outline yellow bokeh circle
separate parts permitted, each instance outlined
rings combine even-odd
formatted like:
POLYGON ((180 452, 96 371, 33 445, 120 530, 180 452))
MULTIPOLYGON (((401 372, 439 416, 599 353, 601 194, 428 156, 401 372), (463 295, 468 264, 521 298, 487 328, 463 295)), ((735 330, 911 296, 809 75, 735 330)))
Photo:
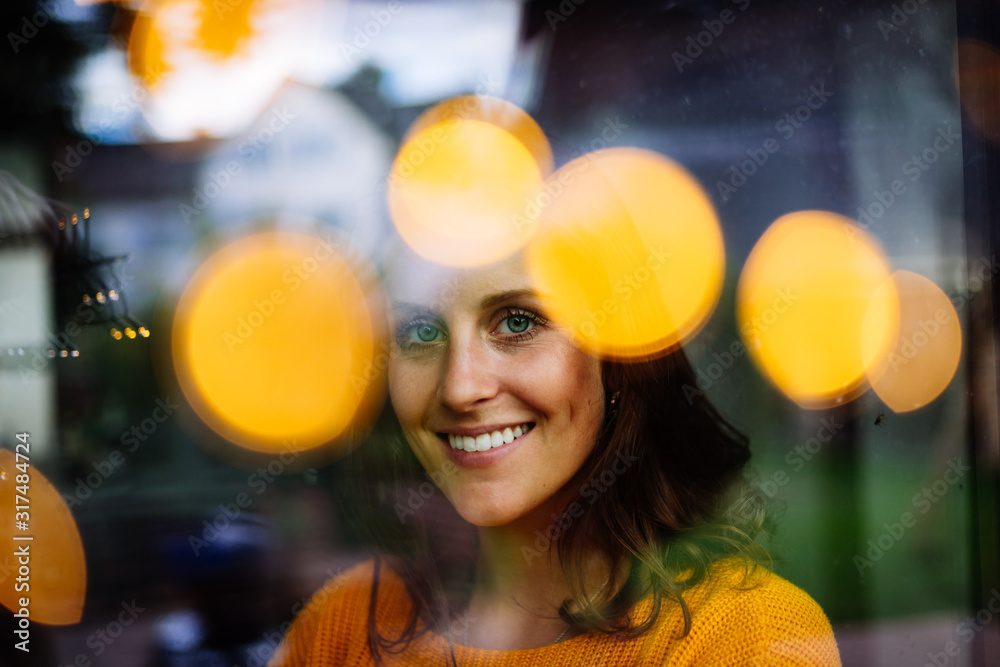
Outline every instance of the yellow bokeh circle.
POLYGON ((503 130, 518 140, 533 157, 543 175, 551 173, 553 165, 553 158, 550 145, 542 129, 530 115, 515 105, 505 100, 487 95, 467 95, 447 99, 423 112, 408 128, 404 143, 431 126, 463 120, 484 122, 503 130))
POLYGON ((897 335, 887 350, 880 355, 868 370, 869 379, 876 394, 895 412, 905 412, 917 409, 931 402, 948 387, 957 369, 962 349, 962 332, 958 316, 948 296, 932 281, 921 275, 907 271, 897 271, 880 287, 868 314, 869 318, 879 318, 876 309, 884 298, 878 295, 882 292, 894 292, 899 298, 899 325, 897 335))
POLYGON ((889 265, 875 240, 848 218, 825 211, 804 211, 787 214, 774 222, 758 241, 747 259, 738 284, 736 310, 740 332, 755 363, 780 390, 803 407, 821 408, 852 399, 867 389, 866 372, 887 349, 898 328, 898 305, 893 289, 879 289, 889 276, 889 265))
POLYGON ((551 296, 552 316, 571 331, 577 345, 588 352, 614 358, 639 358, 661 354, 697 334, 717 305, 724 274, 725 254, 723 239, 714 207, 698 182, 682 166, 652 151, 628 148, 599 150, 568 163, 547 179, 544 189, 548 195, 541 215, 542 223, 527 250, 528 267, 543 292, 551 296))
MULTIPOLYGON (((530 214, 544 176, 551 165, 551 154, 544 136, 528 115, 508 103, 502 103, 503 115, 482 113, 482 106, 473 107, 477 112, 463 113, 455 100, 427 112, 417 121, 397 155, 387 180, 387 194, 390 213, 401 238, 418 254, 438 264, 463 268, 481 266, 502 260, 524 247, 537 225, 537 217, 530 214)), ((488 108, 496 111, 496 103, 488 108)))
MULTIPOLYGON (((82 618, 87 582, 85 556, 79 531, 69 508, 57 489, 32 464, 31 436, 25 433, 23 439, 13 435, 15 452, 0 447, 0 537, 6 552, 2 561, 9 572, 0 579, 0 603, 16 615, 29 617, 30 621, 56 625, 77 624, 82 618)), ((10 637, 8 641, 16 642, 21 640, 10 637)))
POLYGON ((184 394, 203 421, 225 438, 248 449, 267 452, 310 449, 337 438, 352 424, 371 399, 377 332, 371 312, 372 294, 366 270, 338 242, 302 234, 275 232, 248 237, 230 244, 211 256, 191 279, 178 304, 173 325, 172 351, 175 370, 184 394))

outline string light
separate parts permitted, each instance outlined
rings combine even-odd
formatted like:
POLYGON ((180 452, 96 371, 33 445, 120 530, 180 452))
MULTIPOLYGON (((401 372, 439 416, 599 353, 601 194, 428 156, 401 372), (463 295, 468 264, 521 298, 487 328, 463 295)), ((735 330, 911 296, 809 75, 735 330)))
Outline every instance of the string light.
POLYGON ((90 298, 89 294, 83 294, 82 299, 83 303, 89 305, 91 301, 91 296, 90 298))
POLYGON ((122 336, 122 332, 116 328, 111 328, 111 336, 117 340, 121 340, 122 336))
POLYGON ((102 304, 106 303, 106 298, 103 292, 99 292, 95 295, 97 301, 102 304))
POLYGON ((138 330, 139 335, 145 338, 149 338, 150 332, 146 327, 142 326, 140 326, 138 330))
POLYGON ((113 289, 111 289, 108 293, 108 297, 113 301, 117 301, 119 297, 117 291, 113 289))
POLYGON ((125 334, 128 338, 133 339, 136 337, 136 331, 130 327, 126 327, 125 332, 125 334))

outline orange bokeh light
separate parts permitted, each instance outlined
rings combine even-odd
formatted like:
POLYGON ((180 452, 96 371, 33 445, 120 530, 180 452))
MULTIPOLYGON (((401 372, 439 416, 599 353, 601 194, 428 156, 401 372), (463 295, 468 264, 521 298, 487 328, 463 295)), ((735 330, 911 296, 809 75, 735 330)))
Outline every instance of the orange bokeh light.
POLYGON ((619 148, 597 151, 566 164, 548 179, 544 189, 549 195, 541 215, 542 223, 527 250, 528 266, 542 291, 552 296, 552 316, 571 330, 578 346, 592 353, 617 358, 637 358, 660 354, 690 338, 704 325, 719 300, 725 265, 724 243, 714 208, 698 182, 680 165, 656 153, 640 149, 619 148))
POLYGON ((736 313, 741 334, 754 362, 781 391, 805 408, 821 408, 854 398, 867 389, 866 371, 886 351, 898 328, 898 304, 893 290, 878 290, 889 276, 888 263, 874 239, 847 217, 823 211, 802 211, 782 216, 763 234, 748 257, 737 287, 736 313))
POLYGON ((210 257, 191 279, 178 304, 173 325, 172 346, 174 365, 183 392, 202 420, 226 439, 249 449, 267 452, 310 449, 334 440, 348 428, 370 417, 379 398, 375 352, 380 333, 373 315, 375 289, 371 271, 343 249, 344 245, 302 234, 275 232, 256 235, 234 242, 210 257))
POLYGON ((528 115, 512 104, 493 98, 468 96, 447 101, 427 111, 415 122, 395 159, 387 181, 388 204, 393 221, 402 239, 418 254, 438 264, 464 268, 481 266, 502 260, 521 249, 537 226, 537 219, 525 217, 552 162, 550 149, 542 131, 528 115))
POLYGON ((514 104, 502 99, 486 95, 468 95, 449 99, 432 107, 423 113, 413 122, 404 138, 404 143, 433 125, 461 120, 480 121, 490 124, 511 134, 532 154, 542 174, 547 176, 553 169, 553 158, 550 145, 543 131, 533 118, 514 104))
MULTIPOLYGON (((931 402, 947 388, 957 370, 962 348, 962 332, 957 313, 947 296, 935 283, 921 275, 907 271, 897 271, 879 288, 879 292, 894 292, 898 297, 900 313, 898 333, 888 350, 878 357, 868 372, 873 391, 895 412, 905 412, 917 409, 931 402)), ((868 316, 878 318, 875 310, 884 298, 877 294, 868 316)))
POLYGON ((23 457, 19 459, 9 450, 0 448, 0 540, 9 549, 8 554, 15 554, 19 548, 27 547, 29 575, 20 579, 21 584, 27 583, 30 588, 17 589, 19 578, 16 573, 21 564, 16 556, 8 556, 12 572, 0 580, 0 604, 16 613, 22 606, 19 601, 26 597, 31 621, 55 625, 75 624, 81 620, 86 591, 86 562, 79 531, 69 509, 57 490, 30 462, 30 448, 27 467, 23 457), (27 530, 14 529, 18 511, 28 512, 27 530), (18 540, 14 538, 30 536, 32 540, 18 540), (18 495, 27 496, 27 501, 17 499, 18 495))

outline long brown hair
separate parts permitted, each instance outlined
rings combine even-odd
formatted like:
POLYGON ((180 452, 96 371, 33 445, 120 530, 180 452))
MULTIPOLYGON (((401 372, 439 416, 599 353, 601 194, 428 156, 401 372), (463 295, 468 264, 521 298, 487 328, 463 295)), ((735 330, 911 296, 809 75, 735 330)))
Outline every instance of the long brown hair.
MULTIPOLYGON (((613 468, 617 478, 577 506, 577 517, 569 519, 570 500, 552 533, 552 543, 543 556, 556 557, 572 593, 558 612, 573 628, 637 637, 651 629, 664 605, 679 605, 684 617, 684 636, 690 629, 691 615, 682 594, 711 575, 712 563, 733 556, 745 565, 745 582, 758 566, 770 564, 770 555, 757 539, 770 530, 763 497, 746 484, 742 473, 750 457, 747 439, 720 415, 697 387, 693 371, 681 348, 658 358, 634 362, 602 361, 602 377, 607 403, 598 441, 575 479, 596 480, 613 468), (584 584, 582 564, 585 550, 596 549, 623 572, 623 581, 613 579, 591 601, 584 584), (652 610, 646 618, 634 619, 625 612, 652 594, 652 610), (624 455, 631 462, 621 474, 614 466, 624 455)), ((391 407, 387 405, 368 443, 353 453, 354 479, 359 485, 354 505, 356 519, 377 555, 368 622, 369 646, 377 665, 382 663, 380 652, 401 653, 418 634, 447 627, 452 613, 468 599, 472 560, 456 558, 451 534, 448 547, 435 548, 441 537, 417 515, 403 518, 398 511, 408 502, 402 491, 428 481, 405 440, 391 407), (381 565, 386 564, 401 577, 414 604, 411 616, 399 637, 386 638, 374 623, 381 565)), ((466 525, 454 514, 454 525, 466 525)))

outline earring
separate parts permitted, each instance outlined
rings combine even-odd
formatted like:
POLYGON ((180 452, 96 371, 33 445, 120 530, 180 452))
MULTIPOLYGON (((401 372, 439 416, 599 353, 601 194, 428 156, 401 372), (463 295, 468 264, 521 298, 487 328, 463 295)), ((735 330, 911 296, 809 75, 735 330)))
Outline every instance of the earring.
POLYGON ((611 396, 609 401, 608 412, 608 418, 613 417, 616 413, 620 404, 619 401, 621 395, 621 391, 615 391, 611 396))

